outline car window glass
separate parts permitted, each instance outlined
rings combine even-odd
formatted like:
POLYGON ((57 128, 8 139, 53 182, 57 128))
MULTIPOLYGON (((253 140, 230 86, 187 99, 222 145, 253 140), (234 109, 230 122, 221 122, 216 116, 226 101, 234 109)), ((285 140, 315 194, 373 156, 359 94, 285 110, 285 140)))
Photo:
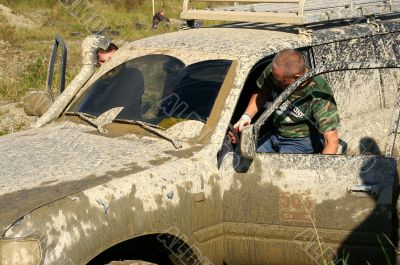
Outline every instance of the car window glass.
POLYGON ((184 69, 179 75, 173 76, 177 79, 175 81, 171 86, 167 86, 160 107, 159 117, 171 117, 185 119, 193 119, 200 120, 205 122, 210 113, 216 98, 231 64, 231 61, 223 60, 212 60, 193 64, 184 69))
POLYGON ((166 119, 175 118, 180 120, 189 119, 200 120, 205 122, 209 116, 214 103, 232 61, 226 60, 211 60, 200 62, 187 66, 177 58, 165 55, 148 55, 130 60, 111 70, 90 86, 87 90, 73 105, 69 111, 86 113, 97 117, 111 108, 124 107, 116 119, 127 120, 137 120, 157 124, 166 119))

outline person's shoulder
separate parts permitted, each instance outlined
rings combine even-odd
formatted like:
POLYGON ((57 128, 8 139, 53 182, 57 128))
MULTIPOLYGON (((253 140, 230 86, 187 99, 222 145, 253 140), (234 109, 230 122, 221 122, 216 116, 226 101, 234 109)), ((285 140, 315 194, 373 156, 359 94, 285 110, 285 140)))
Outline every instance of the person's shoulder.
POLYGON ((328 93, 333 95, 333 92, 329 84, 323 77, 319 75, 313 78, 313 82, 311 83, 313 90, 316 90, 321 92, 328 93))
POLYGON ((266 81, 268 78, 268 77, 272 72, 272 64, 269 64, 263 71, 259 76, 257 79, 256 83, 258 87, 258 88, 262 89, 266 83, 266 81))
POLYGON ((327 85, 328 85, 328 83, 322 76, 318 75, 319 76, 315 76, 313 79, 316 85, 316 86, 321 87, 327 85))
POLYGON ((271 63, 267 65, 263 72, 263 76, 266 77, 268 77, 272 72, 272 63, 271 63))

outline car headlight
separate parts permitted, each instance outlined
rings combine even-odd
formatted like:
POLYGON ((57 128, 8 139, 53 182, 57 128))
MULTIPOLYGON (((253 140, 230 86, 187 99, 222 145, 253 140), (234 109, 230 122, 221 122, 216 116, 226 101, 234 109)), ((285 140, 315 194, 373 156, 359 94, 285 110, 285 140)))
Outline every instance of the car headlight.
POLYGON ((0 240, 0 265, 16 265, 14 264, 23 265, 36 265, 40 263, 41 257, 40 245, 38 240, 31 239, 23 239, 19 240, 0 240))

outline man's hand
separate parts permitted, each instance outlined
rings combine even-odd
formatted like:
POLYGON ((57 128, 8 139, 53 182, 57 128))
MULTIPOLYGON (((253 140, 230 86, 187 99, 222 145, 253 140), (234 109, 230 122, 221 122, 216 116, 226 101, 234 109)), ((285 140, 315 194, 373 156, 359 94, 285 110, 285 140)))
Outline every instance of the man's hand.
MULTIPOLYGON (((257 113, 260 108, 264 105, 266 101, 266 97, 262 96, 258 90, 257 92, 253 94, 251 98, 245 111, 245 114, 243 114, 239 121, 234 125, 234 129, 238 132, 242 132, 244 126, 250 125, 251 123, 252 117, 254 117, 257 113)), ((232 140, 232 143, 236 144, 238 139, 234 137, 233 133, 229 132, 229 134, 232 140)))
MULTIPOLYGON (((230 131, 228 133, 230 137, 233 144, 237 144, 239 139, 236 138, 234 134, 230 131)), ((236 130, 237 133, 238 131, 238 129, 234 129, 236 130)))
POLYGON ((323 134, 324 140, 324 148, 322 152, 322 154, 331 155, 337 154, 339 143, 339 139, 337 130, 332 130, 334 131, 330 131, 323 134))
POLYGON ((243 114, 239 121, 234 125, 234 127, 236 130, 237 131, 242 132, 244 126, 250 125, 251 123, 251 117, 247 114, 243 114))
MULTIPOLYGON (((243 129, 243 127, 248 125, 251 124, 251 118, 249 115, 245 114, 243 114, 239 121, 233 126, 236 132, 241 132, 243 129)), ((233 144, 236 144, 238 141, 232 132, 229 132, 229 137, 230 135, 233 144)))

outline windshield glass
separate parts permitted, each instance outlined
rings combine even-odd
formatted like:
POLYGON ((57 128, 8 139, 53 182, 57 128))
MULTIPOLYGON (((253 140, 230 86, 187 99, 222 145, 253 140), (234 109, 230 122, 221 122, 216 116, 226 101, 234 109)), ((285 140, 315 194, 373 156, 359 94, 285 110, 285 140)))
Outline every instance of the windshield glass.
POLYGON ((167 119, 181 120, 192 119, 205 122, 210 114, 212 108, 232 61, 228 60, 211 60, 199 62, 188 66, 178 59, 167 55, 147 55, 126 62, 111 70, 91 85, 81 97, 70 107, 69 112, 80 112, 92 115, 96 117, 110 109, 117 107, 125 107, 116 118, 120 120, 133 120, 162 125, 168 127, 167 119))

